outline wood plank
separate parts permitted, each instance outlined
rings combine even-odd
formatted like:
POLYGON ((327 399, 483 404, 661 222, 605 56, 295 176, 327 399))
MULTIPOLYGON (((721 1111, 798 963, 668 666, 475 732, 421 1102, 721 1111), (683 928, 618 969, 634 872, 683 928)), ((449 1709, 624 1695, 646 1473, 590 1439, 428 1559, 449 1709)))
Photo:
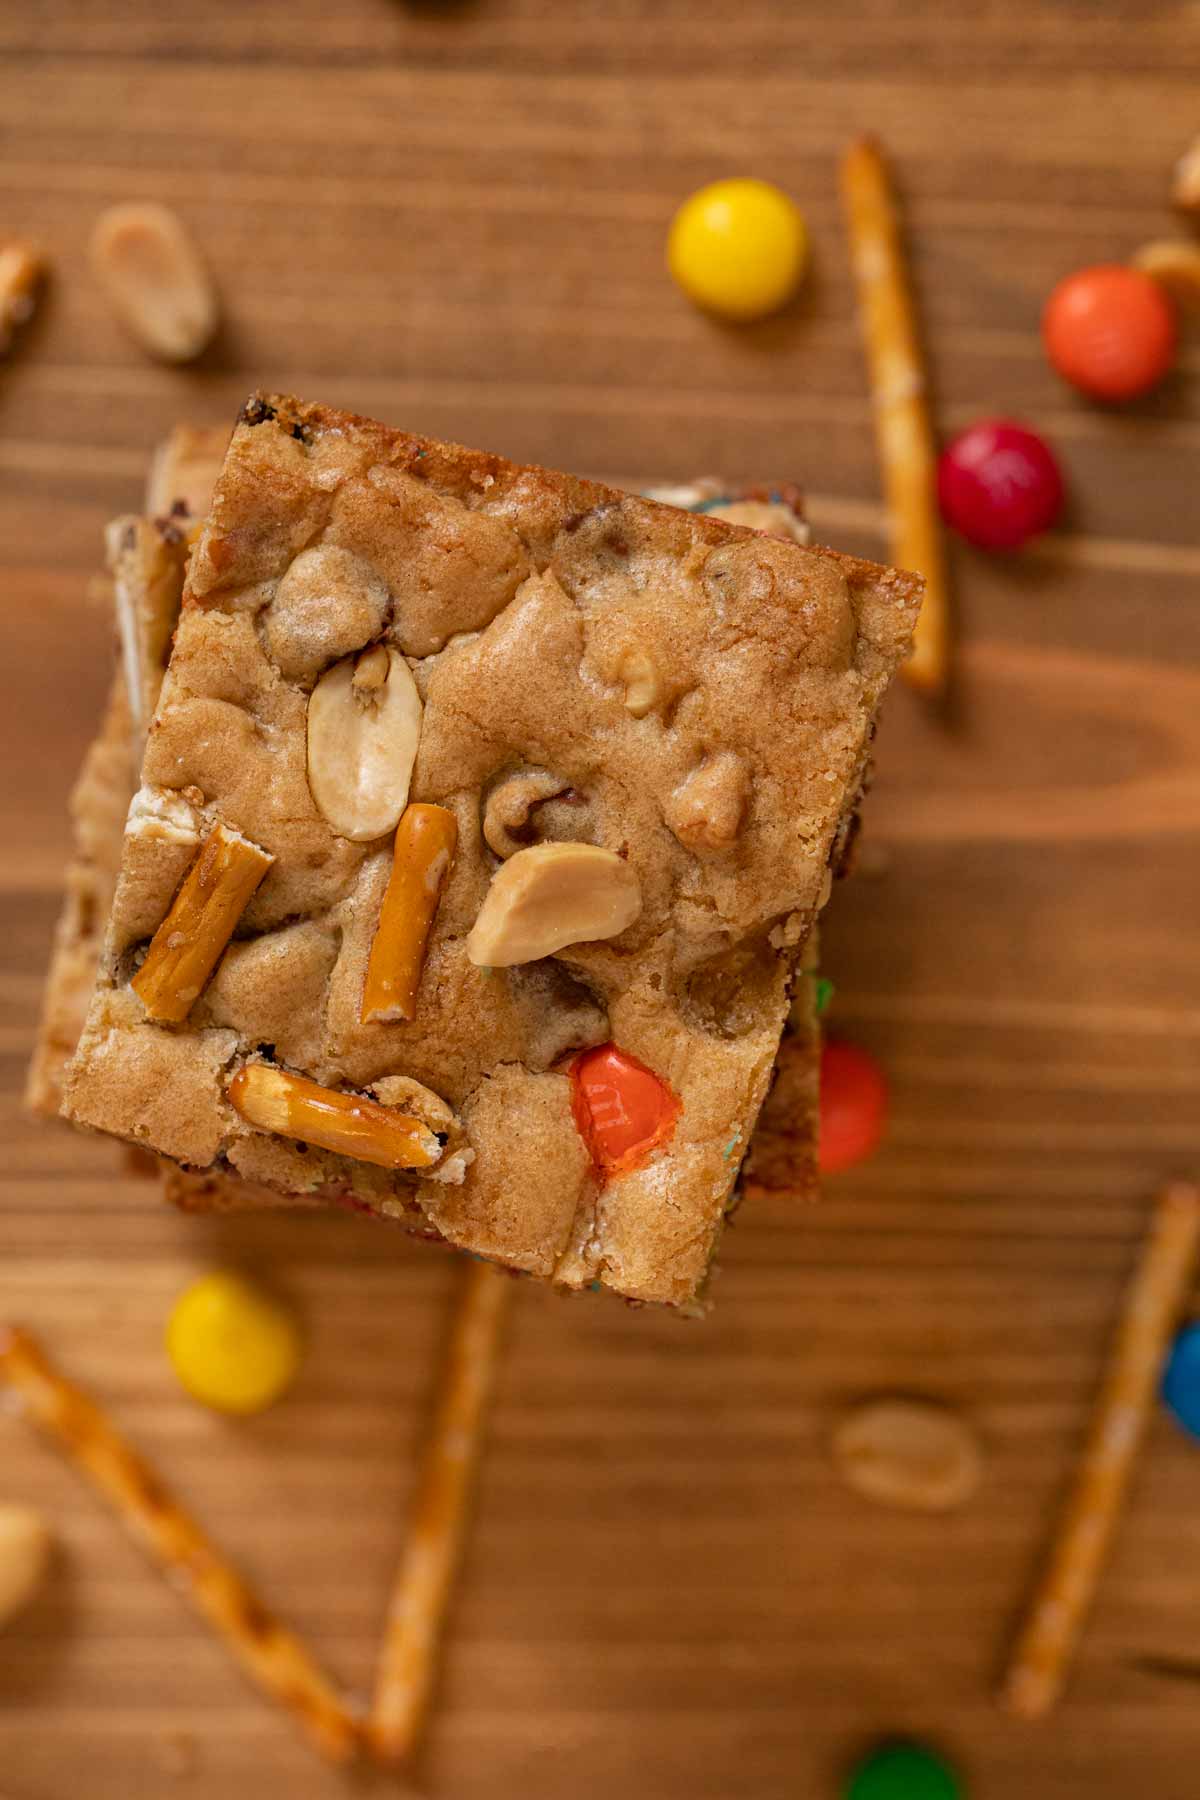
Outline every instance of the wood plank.
MULTIPOLYGON (((1036 336, 1041 299, 1058 274, 1171 230, 1165 172, 1196 126, 1193 19, 1187 6, 1111 0, 1103 7, 762 0, 736 17, 710 0, 504 0, 425 7, 386 0, 214 0, 204 9, 63 0, 0 14, 0 227, 44 239, 56 274, 44 311, 0 373, 0 729, 7 779, 0 787, 0 1309, 36 1326, 344 1681, 365 1693, 453 1282, 446 1255, 340 1218, 177 1218, 102 1143, 30 1123, 17 1104, 67 839, 62 805, 107 682, 110 626, 89 591, 105 519, 136 503, 146 449, 177 419, 228 420, 250 385, 276 383, 428 430, 635 483, 707 470, 807 484, 821 536, 872 555, 883 546, 877 475, 833 171, 843 140, 868 124, 884 134, 901 170, 943 427, 995 410, 1024 413, 1055 438, 1073 486, 1071 528, 1009 563, 954 551, 965 644, 959 710, 947 724, 898 693, 880 735, 865 871, 837 892, 823 940, 837 1027, 878 1050, 894 1082, 886 1150, 802 1211, 780 1199, 747 1202, 726 1238, 713 1316, 702 1326, 525 1289, 519 1297, 440 1699, 416 1786, 433 1795, 719 1800, 833 1794, 847 1760, 879 1732, 910 1731, 944 1742, 981 1800, 1114 1800, 1151 1784, 1160 1800, 1192 1800, 1200 1727, 1194 1685, 1153 1668, 1200 1659, 1200 1464, 1186 1439, 1160 1419, 1068 1701, 1049 1729, 1027 1732, 996 1713, 989 1689, 1082 1430, 1106 1335, 1157 1182, 1196 1165, 1200 1027, 1200 666, 1197 348, 1153 401, 1119 416, 1074 401, 1046 368, 1036 336), (661 271, 664 226, 682 193, 731 169, 780 179, 807 210, 814 278, 794 314, 741 333, 690 312, 661 271), (302 1381, 276 1413, 239 1425, 207 1416, 180 1397, 159 1346, 166 1309, 194 1270, 229 1260, 267 1273, 299 1307, 310 1339, 302 1381), (86 236, 101 207, 137 195, 176 203, 195 228, 223 288, 227 328, 195 370, 150 367, 108 317, 86 270, 86 236), (988 1452, 979 1500, 937 1524, 878 1510, 841 1488, 824 1448, 842 1406, 893 1387, 944 1396, 976 1419, 988 1452)), ((54 1581, 21 1627, 0 1636, 0 1781, 20 1800, 165 1791, 182 1767, 196 1796, 345 1795, 244 1686, 66 1469, 0 1415, 0 1489, 46 1507, 64 1543, 54 1581)))

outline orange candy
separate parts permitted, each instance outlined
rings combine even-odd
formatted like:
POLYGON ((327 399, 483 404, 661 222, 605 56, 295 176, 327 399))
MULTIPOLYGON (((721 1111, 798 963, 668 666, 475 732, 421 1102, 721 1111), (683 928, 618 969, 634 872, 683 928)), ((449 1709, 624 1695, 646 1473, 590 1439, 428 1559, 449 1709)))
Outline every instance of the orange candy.
POLYGON ((1128 401, 1150 390, 1167 374, 1174 356, 1177 331, 1175 309, 1159 283, 1140 271, 1116 263, 1085 268, 1061 281, 1052 292, 1043 311, 1042 332, 1047 355, 1055 370, 1067 381, 1091 397, 1107 401, 1128 401))
POLYGON ((680 1101, 659 1077, 645 1066, 610 1043, 582 1053, 572 1065, 573 1111, 577 1126, 598 1168, 607 1176, 628 1173, 646 1160, 653 1150, 670 1140, 682 1109, 680 1101))

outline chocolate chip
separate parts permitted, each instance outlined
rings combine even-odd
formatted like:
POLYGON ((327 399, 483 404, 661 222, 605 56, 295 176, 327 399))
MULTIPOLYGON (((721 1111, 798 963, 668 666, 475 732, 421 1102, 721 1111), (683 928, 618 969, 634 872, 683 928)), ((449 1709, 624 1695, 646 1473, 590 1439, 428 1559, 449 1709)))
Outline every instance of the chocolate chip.
POLYGON ((254 426, 276 419, 276 410, 256 394, 246 402, 240 415, 240 421, 250 426, 254 426))

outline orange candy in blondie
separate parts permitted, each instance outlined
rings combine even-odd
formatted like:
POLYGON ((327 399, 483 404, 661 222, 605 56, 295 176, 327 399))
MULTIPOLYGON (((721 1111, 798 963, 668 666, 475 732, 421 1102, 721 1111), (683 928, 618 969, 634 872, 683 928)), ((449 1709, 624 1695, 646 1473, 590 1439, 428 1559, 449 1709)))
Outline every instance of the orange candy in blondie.
POLYGON ((653 1150, 670 1141, 683 1106, 665 1082, 637 1060, 610 1043, 585 1052, 571 1066, 574 1120, 598 1168, 607 1176, 626 1173, 643 1163, 653 1150))

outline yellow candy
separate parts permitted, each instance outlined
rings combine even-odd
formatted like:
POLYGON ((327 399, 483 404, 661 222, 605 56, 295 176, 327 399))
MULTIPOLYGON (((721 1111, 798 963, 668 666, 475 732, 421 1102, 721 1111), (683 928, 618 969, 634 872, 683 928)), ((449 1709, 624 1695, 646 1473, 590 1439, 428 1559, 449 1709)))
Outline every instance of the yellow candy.
POLYGON ((806 263, 807 235, 802 214, 789 197, 774 185, 753 178, 721 180, 697 191, 686 200, 675 215, 668 239, 668 265, 672 276, 687 296, 702 308, 730 319, 745 321, 763 317, 780 309, 797 289, 806 263))
POLYGON ((184 1388, 196 1399, 217 1410, 235 1414, 251 1414, 265 1409, 283 1394, 294 1378, 300 1361, 300 1335, 295 1319, 279 1302, 244 1277, 231 1272, 215 1272, 197 1279, 177 1299, 166 1328, 166 1348, 173 1367, 184 1388))

